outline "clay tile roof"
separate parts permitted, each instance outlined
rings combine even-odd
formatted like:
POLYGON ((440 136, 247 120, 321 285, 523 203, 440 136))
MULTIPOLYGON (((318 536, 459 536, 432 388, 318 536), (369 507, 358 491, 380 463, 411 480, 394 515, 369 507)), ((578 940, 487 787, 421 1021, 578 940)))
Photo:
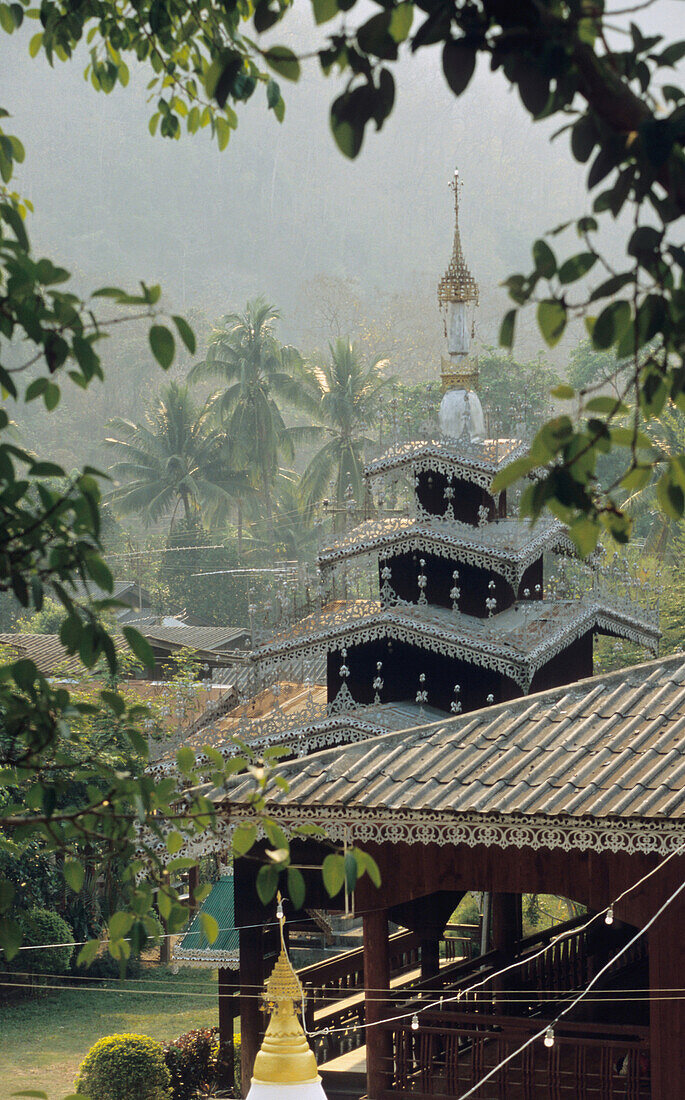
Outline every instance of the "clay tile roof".
MULTIPOLYGON (((289 783, 287 792, 274 792, 274 805, 286 807, 347 808, 359 812, 381 811, 400 814, 410 809, 443 814, 549 815, 557 817, 685 822, 685 654, 681 653, 434 723, 427 727, 386 733, 358 743, 336 747, 283 765, 280 770, 289 783)), ((252 794, 251 782, 238 777, 224 799, 231 804, 240 803, 252 794)))

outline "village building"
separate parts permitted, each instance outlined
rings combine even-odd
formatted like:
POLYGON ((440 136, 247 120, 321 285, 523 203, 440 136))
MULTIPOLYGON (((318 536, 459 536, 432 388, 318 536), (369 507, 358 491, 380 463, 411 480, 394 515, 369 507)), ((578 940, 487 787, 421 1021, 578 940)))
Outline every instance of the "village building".
MULTIPOLYGON (((478 287, 466 264, 460 239, 458 182, 455 178, 455 232, 452 256, 437 297, 444 312, 448 354, 442 364, 443 395, 434 434, 394 444, 366 470, 375 514, 321 551, 318 607, 253 648, 250 667, 262 685, 301 683, 299 703, 285 712, 277 695, 269 712, 240 722, 238 732, 258 751, 275 743, 287 746, 291 759, 279 768, 289 787, 270 791, 267 811, 282 826, 317 825, 342 850, 357 844, 372 853, 382 873, 379 887, 363 876, 353 896, 326 897, 318 868, 329 848, 321 838, 292 841, 293 858, 306 876, 308 907, 355 913, 363 923, 363 947, 298 973, 310 1000, 304 1015, 329 1100, 426 1100, 430 1097, 585 1097, 665 1100, 685 1096, 685 949, 682 936, 685 859, 685 660, 680 655, 593 678, 593 643, 598 633, 628 639, 656 653, 659 637, 656 598, 639 576, 601 553, 582 563, 562 524, 548 517, 533 527, 519 522, 507 493, 490 491, 494 476, 525 449, 514 428, 492 437, 477 392, 478 368, 470 346, 478 287), (581 916, 538 936, 522 936, 522 894, 550 892, 579 902, 581 916), (446 925, 466 891, 480 891, 488 899, 479 951, 455 950, 446 925), (382 500, 395 500, 404 484, 412 501, 407 514, 385 514, 382 500), (314 662, 325 663, 325 691, 301 676, 314 662)), ((273 906, 262 907, 254 886, 258 861, 238 858, 233 871, 231 962, 223 967, 223 1037, 239 1012, 245 1096, 265 1026, 256 995, 268 972, 267 956, 277 951, 273 906)), ((228 858, 232 830, 251 813, 252 780, 240 775, 224 790, 212 792, 226 827, 195 849, 228 858)), ((228 736, 203 731, 226 756, 237 750, 228 736)))

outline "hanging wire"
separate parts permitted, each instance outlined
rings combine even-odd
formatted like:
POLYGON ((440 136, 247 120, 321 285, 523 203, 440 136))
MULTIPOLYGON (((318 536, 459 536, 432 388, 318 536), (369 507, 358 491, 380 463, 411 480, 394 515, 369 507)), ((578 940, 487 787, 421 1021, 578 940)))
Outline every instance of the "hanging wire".
POLYGON ((497 1072, 540 1038, 551 1032, 552 1040, 554 1035, 554 1027, 582 1000, 601 977, 626 951, 644 935, 666 909, 685 889, 684 880, 663 904, 658 909, 646 924, 605 964, 600 968, 587 985, 553 1020, 504 1058, 467 1091, 460 1096, 457 1100, 465 1100, 476 1093, 482 1085, 494 1076, 497 1072))

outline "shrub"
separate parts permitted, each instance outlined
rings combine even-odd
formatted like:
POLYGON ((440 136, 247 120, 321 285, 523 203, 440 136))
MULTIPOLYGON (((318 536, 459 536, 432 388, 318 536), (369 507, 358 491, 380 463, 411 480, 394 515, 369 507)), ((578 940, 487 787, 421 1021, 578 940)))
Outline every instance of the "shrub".
MULTIPOLYGON (((221 1048, 218 1037, 218 1027, 192 1030, 166 1045, 164 1049, 166 1065, 170 1072, 173 1100, 189 1100, 199 1094, 211 1094, 221 1078, 225 1080, 225 1075, 221 1071, 226 1064, 228 1050, 221 1048)), ((236 1035, 234 1043, 234 1053, 233 1072, 236 1085, 240 1084, 240 1038, 236 1035)))
POLYGON ((60 916, 49 910, 35 907, 29 910, 19 918, 23 936, 22 946, 63 944, 63 947, 48 947, 44 950, 39 949, 21 952, 15 958, 13 968, 29 971, 38 974, 60 973, 67 971, 73 951, 74 934, 71 928, 60 916))
MULTIPOLYGON (((74 972, 78 975, 90 980, 94 978, 103 979, 119 979, 122 975, 122 970, 120 960, 113 958, 106 949, 94 959, 87 967, 79 966, 74 966, 74 972)), ((132 953, 125 962, 123 976, 128 979, 135 979, 139 977, 141 972, 141 960, 138 954, 132 953)))
POLYGON ((93 1100, 167 1100, 171 1096, 169 1071, 165 1063, 163 1046, 144 1035, 123 1034, 101 1038, 90 1050, 81 1064, 75 1086, 77 1092, 88 1096, 93 1100))

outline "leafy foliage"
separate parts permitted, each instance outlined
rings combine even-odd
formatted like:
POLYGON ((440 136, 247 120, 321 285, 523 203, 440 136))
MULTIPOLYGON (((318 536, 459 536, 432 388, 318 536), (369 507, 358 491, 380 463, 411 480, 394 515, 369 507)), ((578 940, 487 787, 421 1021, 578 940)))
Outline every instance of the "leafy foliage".
POLYGON ((167 1100, 171 1096, 170 1085, 171 1078, 165 1062, 164 1050, 161 1044, 145 1036, 122 1034, 102 1038, 92 1047, 81 1064, 75 1086, 77 1093, 102 1100, 167 1100))
POLYGON ((193 403, 187 386, 172 382, 156 398, 144 425, 118 419, 110 423, 117 435, 107 440, 108 445, 117 453, 119 460, 111 469, 112 476, 122 482, 110 495, 111 503, 123 513, 139 513, 148 524, 170 514, 172 528, 180 504, 187 523, 204 509, 224 515, 235 493, 248 491, 247 477, 230 466, 230 443, 223 434, 210 426, 208 405, 199 410, 193 403))
POLYGON ((301 374, 301 359, 296 349, 279 344, 272 330, 279 315, 277 310, 262 299, 248 303, 244 313, 225 316, 222 327, 213 334, 205 360, 194 367, 190 377, 194 380, 219 379, 225 387, 214 392, 208 406, 229 439, 235 461, 254 470, 255 483, 262 495, 269 530, 273 531, 273 489, 281 458, 293 461, 295 441, 309 435, 309 430, 286 426, 277 398, 297 408, 312 409, 313 403, 301 374))
POLYGON ((211 1095, 217 1083, 217 1075, 222 1065, 225 1055, 220 1046, 218 1037, 219 1031, 218 1027, 195 1029, 166 1044, 164 1050, 165 1061, 171 1075, 172 1100, 190 1100, 199 1095, 211 1095))
POLYGON ((74 933, 69 924, 54 912, 47 909, 33 907, 23 915, 20 922, 22 931, 24 948, 14 961, 14 969, 39 974, 63 973, 68 970, 73 951, 74 933), (48 945, 44 950, 40 950, 40 945, 48 945), (61 944, 65 946, 55 947, 48 946, 61 944))
POLYGON ((363 470, 363 447, 370 442, 365 433, 377 417, 383 394, 391 380, 382 373, 388 362, 378 357, 367 365, 362 364, 358 349, 347 340, 339 339, 329 347, 330 357, 326 362, 309 364, 309 376, 319 403, 318 418, 323 421, 326 441, 310 461, 303 475, 303 489, 306 501, 311 504, 322 499, 332 485, 334 501, 340 506, 345 502, 349 490, 356 502, 361 503, 364 495, 363 470))

